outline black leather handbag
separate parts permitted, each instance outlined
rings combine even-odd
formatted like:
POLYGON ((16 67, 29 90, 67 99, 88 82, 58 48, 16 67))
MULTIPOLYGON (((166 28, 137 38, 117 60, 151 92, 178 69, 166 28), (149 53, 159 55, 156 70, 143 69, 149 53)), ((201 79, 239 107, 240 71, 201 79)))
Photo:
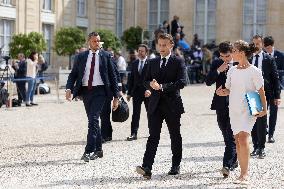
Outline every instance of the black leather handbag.
POLYGON ((119 99, 119 103, 118 107, 114 112, 112 109, 112 121, 115 122, 123 122, 127 120, 129 116, 129 109, 128 105, 124 99, 125 98, 121 97, 119 99))

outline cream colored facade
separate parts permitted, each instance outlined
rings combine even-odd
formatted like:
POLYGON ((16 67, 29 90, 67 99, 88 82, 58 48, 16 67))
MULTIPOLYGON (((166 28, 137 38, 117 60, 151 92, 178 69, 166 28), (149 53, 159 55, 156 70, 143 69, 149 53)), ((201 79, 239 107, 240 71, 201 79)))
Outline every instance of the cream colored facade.
MULTIPOLYGON (((68 66, 68 58, 64 57, 58 57, 52 50, 55 31, 61 27, 72 26, 77 26, 87 33, 98 28, 102 28, 109 29, 116 33, 117 32, 118 14, 122 16, 120 33, 124 30, 132 26, 140 26, 146 30, 149 28, 149 22, 154 19, 149 17, 149 10, 153 8, 151 3, 156 2, 160 3, 157 7, 156 13, 159 17, 161 8, 165 6, 167 18, 170 22, 173 16, 178 15, 183 26, 187 41, 191 43, 193 34, 196 32, 196 11, 197 1, 203 1, 208 5, 211 1, 215 1, 215 15, 214 40, 218 43, 224 40, 234 41, 243 38, 244 4, 245 0, 158 0, 154 1, 148 0, 9 0, 0 0, 0 20, 12 20, 14 23, 13 33, 27 33, 33 31, 41 32, 50 35, 51 46, 50 55, 51 68, 57 71, 60 66, 64 68, 68 66), (81 2, 84 5, 82 9, 85 14, 78 15, 78 7, 81 2), (50 3, 50 8, 44 8, 44 3, 50 3), (119 11, 117 1, 123 4, 119 11), (8 5, 4 3, 2 2, 8 2, 8 5)), ((284 11, 284 0, 266 0, 266 13, 265 34, 274 36, 276 42, 275 47, 284 51, 284 11)), ((157 18, 157 25, 164 21, 157 18)))

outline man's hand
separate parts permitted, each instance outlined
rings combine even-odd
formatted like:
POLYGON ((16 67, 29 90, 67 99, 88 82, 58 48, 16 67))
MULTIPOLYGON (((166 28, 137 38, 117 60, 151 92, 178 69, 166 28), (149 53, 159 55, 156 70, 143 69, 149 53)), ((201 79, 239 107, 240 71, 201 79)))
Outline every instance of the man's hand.
POLYGON ((145 97, 147 98, 151 96, 151 91, 150 90, 146 90, 144 94, 145 97))
POLYGON ((128 94, 126 98, 128 102, 129 102, 131 98, 130 94, 129 96, 128 94))
POLYGON ((67 89, 65 93, 66 100, 70 102, 71 102, 72 98, 71 90, 69 89, 67 89))
POLYGON ((117 108, 118 108, 119 102, 118 98, 114 98, 112 108, 114 112, 117 108))
POLYGON ((219 96, 228 96, 230 92, 229 91, 228 89, 223 89, 221 85, 216 91, 216 94, 219 96))
POLYGON ((155 90, 160 90, 161 88, 160 84, 154 79, 150 82, 151 89, 152 88, 155 90))
POLYGON ((281 99, 274 99, 274 104, 277 106, 279 106, 281 102, 281 99))
POLYGON ((216 70, 221 73, 222 72, 226 71, 229 67, 229 64, 225 62, 216 70))

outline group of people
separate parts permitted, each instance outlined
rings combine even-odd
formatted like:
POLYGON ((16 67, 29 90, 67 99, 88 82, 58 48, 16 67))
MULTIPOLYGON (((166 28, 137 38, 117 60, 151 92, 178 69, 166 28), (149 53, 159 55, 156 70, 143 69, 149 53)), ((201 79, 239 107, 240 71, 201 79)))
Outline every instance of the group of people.
MULTIPOLYGON (((223 135, 225 144, 225 150, 221 172, 225 178, 239 165, 241 169, 240 176, 236 179, 236 183, 247 184, 249 175, 249 155, 261 158, 265 157, 264 147, 267 121, 267 107, 270 107, 269 136, 269 142, 274 142, 274 133, 277 115, 277 108, 280 103, 280 91, 279 78, 275 61, 283 66, 283 53, 273 56, 279 52, 273 48, 274 40, 270 35, 263 40, 261 36, 254 36, 252 45, 240 40, 233 43, 224 42, 219 45, 220 58, 215 60, 206 78, 206 85, 216 84, 216 90, 212 103, 211 109, 216 110, 218 124, 223 135), (245 94, 252 91, 257 91, 260 96, 263 109, 257 116, 250 116, 245 98, 245 94), (249 154, 249 137, 252 132, 254 151, 249 154), (262 50, 263 41, 266 52, 262 50)), ((141 107, 144 102, 147 113, 149 133, 142 165, 136 167, 136 172, 149 180, 152 175, 152 168, 160 138, 162 123, 165 119, 170 134, 172 155, 172 165, 168 175, 176 175, 180 173, 180 165, 182 158, 182 138, 180 132, 180 122, 181 116, 185 111, 179 91, 186 86, 186 66, 183 59, 173 53, 174 39, 170 34, 164 33, 159 35, 156 44, 159 50, 159 56, 149 59, 147 45, 141 44, 138 48, 138 58, 132 64, 127 95, 128 102, 132 97, 133 109, 131 128, 131 133, 127 140, 132 141, 137 139, 141 107)), ((78 54, 72 70, 68 78, 66 89, 66 99, 70 101, 78 96, 82 97, 88 120, 88 130, 86 147, 81 159, 86 162, 103 157, 102 143, 112 140, 112 130, 110 120, 111 109, 116 110, 119 104, 119 98, 122 94, 121 81, 117 66, 112 60, 112 56, 106 51, 101 48, 99 33, 93 32, 88 35, 89 49, 78 54), (101 128, 98 122, 101 117, 101 128)))
POLYGON ((18 97, 17 106, 22 106, 20 105, 24 102, 27 107, 35 106, 39 105, 38 104, 34 102, 34 96, 36 88, 36 78, 37 76, 41 77, 42 76, 44 71, 48 68, 48 66, 44 58, 40 53, 40 55, 36 52, 31 52, 27 59, 26 59, 24 54, 23 53, 19 53, 18 55, 18 59, 12 61, 12 68, 13 68, 15 72, 14 76, 16 84, 18 97), (27 87, 26 85, 27 82, 27 87))

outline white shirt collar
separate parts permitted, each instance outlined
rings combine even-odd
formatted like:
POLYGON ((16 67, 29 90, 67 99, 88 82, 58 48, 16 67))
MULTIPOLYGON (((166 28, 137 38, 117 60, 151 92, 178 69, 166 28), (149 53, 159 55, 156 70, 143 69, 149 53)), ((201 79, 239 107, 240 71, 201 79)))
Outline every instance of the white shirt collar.
MULTIPOLYGON (((93 53, 94 52, 90 49, 89 51, 89 55, 93 53)), ((95 53, 97 56, 99 54, 99 50, 98 49, 95 53)))
POLYGON ((161 59, 164 58, 166 58, 167 61, 170 57, 171 56, 171 52, 170 51, 169 55, 165 56, 167 57, 162 57, 161 55, 161 59))
MULTIPOLYGON (((258 54, 260 57, 263 53, 263 50, 261 50, 258 54)), ((255 53, 253 53, 253 56, 258 55, 255 53)))
POLYGON ((140 59, 139 57, 139 62, 143 61, 144 64, 147 59, 147 55, 144 59, 140 59))

